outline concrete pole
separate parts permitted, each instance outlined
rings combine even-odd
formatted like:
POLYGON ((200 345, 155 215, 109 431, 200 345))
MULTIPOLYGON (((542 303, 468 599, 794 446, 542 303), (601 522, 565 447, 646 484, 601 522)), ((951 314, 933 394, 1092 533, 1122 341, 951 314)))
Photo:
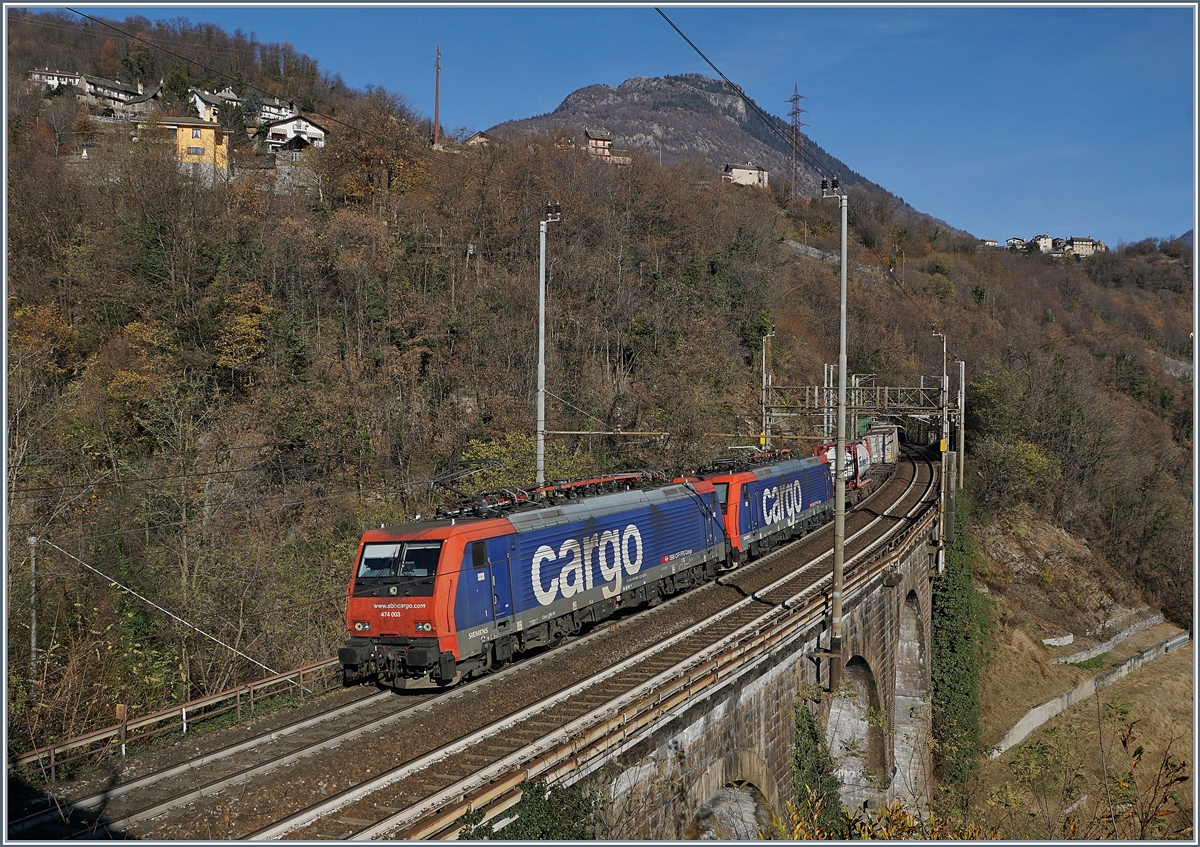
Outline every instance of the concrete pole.
MULTIPOLYGON (((847 276, 848 253, 847 249, 848 199, 845 193, 840 193, 841 230, 840 311, 840 335, 838 369, 838 400, 837 421, 834 548, 832 612, 831 652, 835 654, 831 668, 831 690, 836 691, 840 681, 842 640, 842 602, 845 524, 845 489, 847 370, 847 276)), ((836 191, 837 180, 833 183, 836 191)))
POLYGON ((540 259, 539 264, 539 285, 538 356, 536 458, 536 486, 541 487, 545 481, 544 458, 545 424, 545 310, 546 288, 546 237, 548 223, 561 220, 561 205, 546 203, 546 216, 539 224, 540 259))
POLYGON ((942 340, 942 366, 939 400, 941 419, 941 430, 939 447, 941 456, 941 465, 939 487, 939 541, 937 555, 937 572, 940 576, 944 571, 944 561, 945 551, 949 536, 946 525, 947 512, 946 507, 947 488, 945 472, 949 437, 948 404, 948 379, 946 370, 946 342, 945 335, 937 331, 935 325, 931 333, 942 340))
POLYGON ((538 350, 537 398, 536 461, 536 471, 535 482, 538 487, 543 486, 545 481, 544 464, 545 412, 545 279, 547 219, 539 222, 540 257, 539 272, 538 350))
POLYGON ((763 441, 762 446, 766 449, 770 449, 772 445, 771 440, 771 422, 768 409, 769 397, 769 390, 773 382, 768 375, 771 359, 771 350, 770 339, 775 336, 773 325, 768 334, 762 337, 762 425, 763 441))
MULTIPOLYGON (((950 446, 949 441, 949 393, 945 338, 943 335, 942 407, 942 435, 941 439, 942 461, 942 475, 941 492, 943 500, 942 513, 944 518, 948 518, 948 508, 947 499, 949 495, 952 481, 946 478, 946 462, 950 446)), ((943 519, 942 537, 941 564, 943 569, 945 565, 946 549, 952 538, 952 529, 946 525, 943 519)))
POLYGON ((768 425, 767 420, 767 338, 764 336, 761 340, 761 383, 760 404, 762 408, 762 418, 760 428, 760 447, 765 449, 767 445, 767 429, 768 425))
POLYGON ((842 640, 842 602, 844 559, 845 513, 845 479, 847 372, 847 277, 848 255, 847 249, 848 205, 847 195, 839 189, 838 179, 834 178, 831 192, 826 180, 822 179, 822 197, 827 199, 838 198, 841 215, 840 323, 840 341, 839 345, 837 429, 834 466, 835 486, 835 515, 833 561, 833 586, 832 595, 830 652, 830 690, 836 692, 840 683, 842 640))
POLYGON ((965 484, 965 367, 965 361, 959 361, 959 396, 958 459, 958 488, 962 489, 965 484))

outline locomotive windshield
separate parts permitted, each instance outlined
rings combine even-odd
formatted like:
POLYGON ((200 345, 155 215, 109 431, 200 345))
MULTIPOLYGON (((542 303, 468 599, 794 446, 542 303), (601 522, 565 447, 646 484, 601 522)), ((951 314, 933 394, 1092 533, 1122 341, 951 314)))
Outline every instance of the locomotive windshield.
MULTIPOLYGON (((389 594, 401 593, 413 596, 432 596, 434 579, 442 545, 442 541, 414 541, 410 542, 365 543, 356 576, 356 590, 395 585, 400 591, 388 591, 389 594)), ((364 593, 376 593, 369 590, 364 593)))

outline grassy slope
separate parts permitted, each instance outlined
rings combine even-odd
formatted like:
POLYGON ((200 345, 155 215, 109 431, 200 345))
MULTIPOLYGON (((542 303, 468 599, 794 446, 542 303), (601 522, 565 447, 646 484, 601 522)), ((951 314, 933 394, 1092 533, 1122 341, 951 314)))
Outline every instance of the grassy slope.
MULTIPOLYGON (((1114 630, 1089 638, 1086 633, 1096 628, 1101 606, 1113 602, 1111 594, 1125 588, 1083 545, 1038 521, 1020 520, 1003 527, 985 527, 979 547, 986 551, 979 585, 993 601, 991 651, 980 682, 984 747, 993 746, 1030 708, 1068 690, 1138 652, 1181 631, 1171 623, 1163 623, 1134 634, 1103 655, 1102 667, 1085 669, 1051 662, 1054 657, 1079 651, 1115 634, 1114 630), (1092 595, 1096 605, 1062 603, 1063 584, 1067 576, 1079 596, 1092 595), (1069 633, 1077 636, 1071 646, 1056 648, 1044 646, 1040 639, 1069 633)), ((1092 822, 1103 785, 1097 730, 1097 700, 1093 697, 1057 716, 1018 745, 982 767, 973 790, 973 805, 981 820, 1000 827, 1001 838, 1053 837, 1046 820, 1085 793, 1090 799, 1077 810, 1081 835, 1092 822), (1050 743, 1079 762, 1082 774, 1079 791, 1068 802, 1061 799, 1059 782, 1035 799, 1025 794, 1017 812, 986 801, 1007 787, 1020 794, 1014 763, 1039 743, 1050 743)), ((1134 745, 1145 745, 1142 769, 1152 776, 1169 744, 1190 775, 1193 765, 1193 652, 1190 645, 1160 658, 1099 693, 1101 707, 1117 698, 1130 706, 1129 720, 1137 720, 1134 745)), ((1113 726, 1104 725, 1106 762, 1111 771, 1123 760, 1113 726)), ((1190 821, 1192 797, 1190 782, 1182 785, 1181 800, 1190 821)), ((1128 588, 1127 607, 1140 605, 1136 592, 1128 588)))

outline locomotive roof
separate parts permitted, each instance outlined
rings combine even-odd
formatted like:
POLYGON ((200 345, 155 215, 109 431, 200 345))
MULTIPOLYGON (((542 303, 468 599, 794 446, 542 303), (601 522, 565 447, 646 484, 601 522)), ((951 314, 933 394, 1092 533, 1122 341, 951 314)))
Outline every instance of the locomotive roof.
POLYGON ((435 519, 419 520, 403 524, 382 526, 367 529, 366 532, 376 532, 388 534, 409 534, 422 532, 434 529, 439 529, 466 522, 465 520, 435 519))
POLYGON ((505 515, 517 530, 529 530, 591 518, 597 518, 645 505, 667 502, 690 496, 687 484, 675 483, 651 489, 637 489, 595 496, 535 510, 521 511, 505 515))
POLYGON ((811 456, 813 457, 793 458, 770 465, 752 468, 751 472, 759 479, 765 479, 789 473, 793 473, 800 468, 814 464, 823 464, 822 457, 811 456))
POLYGON ((706 480, 742 474, 751 474, 758 479, 767 479, 787 473, 794 473, 806 463, 818 462, 822 461, 820 457, 793 457, 765 464, 756 464, 744 463, 732 464, 729 469, 710 471, 703 473, 700 478, 706 480))

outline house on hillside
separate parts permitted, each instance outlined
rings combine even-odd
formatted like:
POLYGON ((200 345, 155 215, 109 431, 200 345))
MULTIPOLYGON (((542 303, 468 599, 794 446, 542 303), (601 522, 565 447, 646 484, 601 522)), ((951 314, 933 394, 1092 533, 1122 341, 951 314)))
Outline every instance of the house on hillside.
POLYGON ((44 87, 49 91, 64 85, 82 88, 82 80, 79 74, 72 72, 66 72, 51 70, 48 67, 40 70, 35 69, 30 74, 30 79, 44 87))
POLYGON ((993 239, 982 239, 981 242, 981 246, 985 248, 998 248, 998 242, 993 239))
POLYGON ((768 184, 768 173, 766 169, 751 162, 744 164, 735 164, 729 163, 725 165, 722 178, 735 184, 756 186, 766 188, 768 184))
POLYGON ((163 84, 161 80, 157 85, 147 88, 140 82, 131 84, 80 74, 75 85, 80 101, 87 106, 99 110, 101 114, 110 114, 117 117, 141 117, 150 113, 161 99, 163 84))
POLYGON ((163 84, 161 80, 156 86, 144 87, 141 82, 130 84, 123 83, 118 80, 109 80, 84 74, 43 69, 31 71, 30 79, 50 91, 64 85, 72 88, 83 104, 96 110, 100 113, 121 117, 138 117, 149 114, 161 99, 163 84))
POLYGON ((197 118, 178 118, 164 117, 153 123, 138 123, 139 136, 151 141, 160 139, 172 145, 181 171, 191 174, 194 179, 211 185, 218 179, 228 176, 229 162, 229 136, 219 124, 197 118))
POLYGON ((145 91, 141 95, 126 102, 121 106, 114 109, 114 114, 119 117, 130 118, 139 118, 147 116, 158 108, 163 94, 163 84, 160 80, 160 83, 145 91))
POLYGON ((1068 240, 1069 251, 1078 257, 1085 258, 1092 255, 1097 252, 1104 252, 1104 247, 1102 242, 1097 242, 1090 238, 1085 238, 1073 237, 1068 240))
POLYGON ((612 142, 613 138, 611 132, 603 129, 592 129, 585 127, 584 132, 585 139, 587 143, 587 152, 594 156, 605 157, 611 156, 612 150, 612 142))
MULTIPOLYGON (((114 115, 128 114, 126 107, 136 102, 145 103, 148 98, 142 83, 127 84, 117 80, 109 80, 84 74, 79 74, 80 83, 76 83, 81 101, 88 105, 104 110, 111 109, 114 115)), ((161 91, 161 80, 157 91, 161 91)), ((151 96, 157 93, 152 91, 151 96)))
POLYGON ((633 159, 627 156, 617 154, 612 148, 613 138, 612 133, 603 129, 592 129, 585 127, 584 134, 587 152, 610 164, 619 165, 629 165, 633 159))
POLYGON ((293 100, 284 101, 277 98, 273 98, 269 100, 264 100, 260 113, 260 122, 265 122, 283 119, 299 113, 293 100))
POLYGON ((485 147, 492 143, 493 139, 484 132, 480 130, 464 141, 465 146, 485 147))
POLYGON ((286 118, 263 122, 256 132, 256 138, 274 150, 288 146, 288 149, 301 149, 305 147, 324 148, 327 130, 304 116, 294 115, 286 118))
POLYGON ((228 86, 220 92, 215 94, 205 91, 191 89, 192 102, 200 118, 212 122, 218 122, 220 113, 224 110, 231 110, 240 105, 242 99, 228 86))
POLYGON ((1041 234, 1033 237, 1028 243, 1028 249, 1033 249, 1035 246, 1041 253, 1051 253, 1054 247, 1052 237, 1048 234, 1041 234))

